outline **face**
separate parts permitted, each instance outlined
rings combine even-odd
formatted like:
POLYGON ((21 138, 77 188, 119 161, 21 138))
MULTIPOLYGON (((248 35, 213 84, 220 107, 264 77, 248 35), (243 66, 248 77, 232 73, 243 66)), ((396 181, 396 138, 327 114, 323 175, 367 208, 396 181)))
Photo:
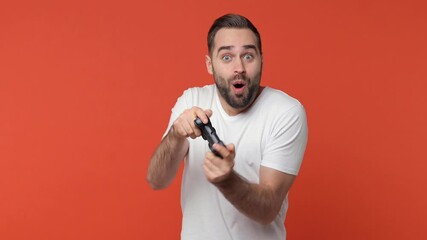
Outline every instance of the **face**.
POLYGON ((214 46, 210 55, 206 57, 206 61, 208 72, 214 76, 215 83, 219 91, 222 104, 226 104, 232 110, 244 111, 256 98, 260 84, 262 68, 262 57, 258 48, 255 34, 250 29, 233 29, 223 28, 218 31, 214 39, 214 46))

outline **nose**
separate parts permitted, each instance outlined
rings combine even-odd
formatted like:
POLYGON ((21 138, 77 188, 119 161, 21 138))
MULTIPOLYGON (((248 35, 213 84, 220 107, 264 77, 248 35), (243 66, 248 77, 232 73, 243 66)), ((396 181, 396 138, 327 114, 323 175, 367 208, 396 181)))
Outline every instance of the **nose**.
POLYGON ((243 60, 241 58, 237 58, 235 61, 234 68, 234 73, 237 74, 241 74, 245 73, 245 68, 243 60))

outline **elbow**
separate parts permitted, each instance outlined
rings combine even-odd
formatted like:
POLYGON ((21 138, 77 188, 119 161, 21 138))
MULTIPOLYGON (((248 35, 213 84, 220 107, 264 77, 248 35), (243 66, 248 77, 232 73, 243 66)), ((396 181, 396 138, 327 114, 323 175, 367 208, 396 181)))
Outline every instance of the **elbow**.
POLYGON ((163 185, 161 182, 157 181, 156 180, 151 174, 147 174, 147 175, 146 179, 151 189, 156 190, 162 190, 166 188, 167 188, 168 185, 163 183, 163 185))
POLYGON ((151 182, 149 182, 150 188, 154 190, 162 190, 166 188, 167 187, 151 182))
POLYGON ((278 216, 279 212, 279 210, 275 211, 271 210, 273 211, 267 211, 257 219, 256 220, 258 223, 265 226, 266 225, 268 225, 274 222, 278 216))
POLYGON ((258 220, 257 222, 260 224, 266 226, 264 225, 268 225, 270 224, 275 220, 277 215, 276 215, 272 217, 270 216, 266 216, 263 218, 258 220))

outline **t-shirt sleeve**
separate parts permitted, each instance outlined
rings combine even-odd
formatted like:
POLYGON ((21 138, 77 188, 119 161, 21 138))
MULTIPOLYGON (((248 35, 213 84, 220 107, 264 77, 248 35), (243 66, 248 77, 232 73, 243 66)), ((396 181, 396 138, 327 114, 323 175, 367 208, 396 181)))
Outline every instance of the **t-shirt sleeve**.
POLYGON ((174 106, 171 111, 171 115, 169 121, 168 126, 163 136, 164 137, 165 137, 174 122, 181 114, 185 109, 190 108, 188 105, 188 101, 187 99, 189 98, 190 92, 189 90, 186 90, 177 100, 174 106))
POLYGON ((303 106, 300 104, 293 107, 276 119, 274 120, 269 138, 268 138, 265 150, 263 154, 261 165, 267 167, 283 172, 294 175, 298 174, 304 155, 308 137, 308 132, 306 114, 303 106))
POLYGON ((215 91, 214 85, 208 85, 201 88, 197 87, 188 89, 184 91, 182 95, 178 98, 172 110, 168 126, 165 133, 164 132, 163 138, 167 134, 170 128, 174 122, 184 111, 184 110, 189 109, 195 106, 199 107, 203 109, 210 109, 212 105, 212 101, 215 91))

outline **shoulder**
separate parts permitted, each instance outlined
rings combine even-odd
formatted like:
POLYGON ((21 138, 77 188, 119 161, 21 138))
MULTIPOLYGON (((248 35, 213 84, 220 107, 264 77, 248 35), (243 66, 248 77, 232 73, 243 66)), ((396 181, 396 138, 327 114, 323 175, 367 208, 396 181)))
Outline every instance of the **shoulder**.
POLYGON ((189 108, 193 106, 198 106, 203 107, 210 106, 215 92, 215 85, 211 84, 213 85, 208 85, 201 87, 195 87, 189 88, 182 93, 181 97, 177 100, 182 102, 187 106, 185 107, 189 108))
POLYGON ((207 85, 200 87, 193 87, 189 88, 184 91, 183 95, 191 95, 206 94, 213 93, 215 88, 215 85, 211 84, 212 85, 207 85))
POLYGON ((199 87, 195 87, 189 88, 184 91, 182 96, 188 98, 196 98, 200 96, 202 96, 213 95, 215 88, 215 86, 213 85, 205 85, 207 86, 199 87))
POLYGON ((304 108, 300 101, 284 92, 280 90, 271 88, 266 86, 259 97, 258 102, 262 109, 273 111, 276 113, 285 113, 291 111, 304 111, 304 108))

